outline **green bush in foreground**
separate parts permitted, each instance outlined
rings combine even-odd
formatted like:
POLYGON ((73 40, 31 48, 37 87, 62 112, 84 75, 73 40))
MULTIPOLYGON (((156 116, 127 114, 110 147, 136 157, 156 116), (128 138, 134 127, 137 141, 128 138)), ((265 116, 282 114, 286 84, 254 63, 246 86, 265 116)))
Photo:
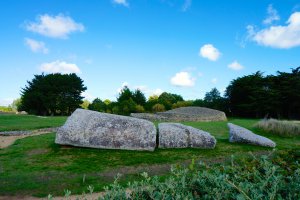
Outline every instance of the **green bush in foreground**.
POLYGON ((282 121, 274 119, 270 119, 266 120, 264 119, 257 123, 256 126, 257 127, 265 131, 283 136, 299 136, 300 134, 300 125, 296 123, 288 121, 282 121))
POLYGON ((295 155, 289 152, 280 156, 276 155, 266 156, 261 156, 261 158, 252 157, 236 159, 232 158, 230 163, 219 165, 214 165, 210 166, 203 163, 195 166, 194 161, 187 167, 174 166, 169 177, 162 181, 157 176, 153 177, 149 177, 147 173, 142 173, 143 180, 129 183, 127 187, 123 187, 117 182, 118 178, 113 184, 105 188, 105 192, 99 199, 107 200, 114 199, 164 199, 237 199, 241 200, 248 199, 300 199, 300 164, 294 160, 299 160, 299 151, 295 155), (287 154, 291 155, 288 158, 287 154))

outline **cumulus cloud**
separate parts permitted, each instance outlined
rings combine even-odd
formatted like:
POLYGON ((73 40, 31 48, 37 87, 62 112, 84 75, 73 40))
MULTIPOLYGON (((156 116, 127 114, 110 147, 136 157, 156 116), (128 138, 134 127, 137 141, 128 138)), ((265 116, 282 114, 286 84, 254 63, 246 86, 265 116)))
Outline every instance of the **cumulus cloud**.
POLYGON ((148 86, 144 85, 139 85, 141 86, 136 86, 133 88, 138 89, 144 93, 145 93, 146 96, 150 96, 155 95, 159 96, 162 92, 163 94, 163 90, 158 88, 156 89, 149 89, 148 86))
POLYGON ((0 106, 8 106, 12 104, 14 100, 14 98, 3 98, 5 99, 0 99, 0 106))
POLYGON ((46 14, 38 16, 36 22, 30 22, 26 24, 26 29, 29 31, 37 33, 48 37, 65 39, 69 37, 67 36, 73 32, 80 31, 80 32, 84 31, 84 27, 83 24, 75 22, 71 17, 60 14, 55 16, 47 15, 49 14, 46 14))
POLYGON ((161 95, 164 91, 162 89, 158 88, 150 92, 150 95, 157 95, 157 96, 161 95))
POLYGON ((211 44, 207 44, 203 45, 200 49, 199 55, 212 61, 217 61, 219 58, 221 54, 220 51, 211 44))
POLYGON ((155 95, 159 96, 162 92, 163 94, 163 90, 159 88, 155 89, 151 89, 146 85, 140 85, 131 87, 129 83, 125 81, 125 82, 122 83, 121 88, 120 86, 117 90, 118 95, 125 86, 131 88, 135 89, 134 90, 138 89, 142 92, 147 96, 149 97, 150 96, 155 95))
POLYGON ((267 9, 268 16, 267 17, 263 22, 265 24, 270 24, 274 21, 276 21, 280 20, 280 16, 278 14, 277 10, 273 8, 273 6, 274 5, 270 4, 267 9))
POLYGON ((35 39, 25 38, 25 42, 26 46, 28 46, 32 51, 36 53, 40 53, 47 54, 49 51, 46 47, 44 43, 44 42, 33 40, 35 39))
POLYGON ((213 78, 211 81, 211 83, 215 84, 219 81, 218 80, 217 78, 213 78))
POLYGON ((190 73, 182 71, 183 72, 176 73, 174 77, 172 77, 170 81, 172 85, 180 87, 191 87, 195 85, 195 81, 196 79, 192 77, 190 73))
POLYGON ((300 12, 294 12, 289 18, 285 25, 273 26, 257 31, 255 29, 253 26, 247 26, 248 33, 248 37, 249 39, 254 41, 260 45, 276 48, 286 49, 298 46, 300 46, 300 12))
POLYGON ((96 97, 89 93, 90 92, 84 91, 86 92, 82 92, 81 94, 84 98, 85 99, 91 102, 96 98, 96 97))
POLYGON ((244 66, 239 63, 235 60, 236 61, 234 61, 228 65, 228 69, 229 68, 233 70, 237 70, 236 71, 244 69, 244 66))
POLYGON ((42 72, 51 73, 60 73, 64 74, 75 73, 80 74, 81 72, 79 68, 76 64, 70 63, 63 61, 58 60, 53 62, 47 63, 45 63, 41 64, 40 69, 42 72))
POLYGON ((135 86, 135 89, 137 89, 143 92, 147 92, 148 91, 148 87, 145 85, 138 85, 140 86, 135 86))
POLYGON ((191 6, 192 4, 192 0, 184 0, 184 3, 182 7, 182 11, 184 12, 188 10, 191 6))
POLYGON ((125 6, 126 7, 130 6, 129 5, 129 2, 128 4, 127 0, 113 0, 113 3, 125 6))
POLYGON ((118 88, 117 91, 118 94, 121 92, 124 87, 129 87, 129 83, 125 81, 125 82, 122 83, 121 87, 118 88))

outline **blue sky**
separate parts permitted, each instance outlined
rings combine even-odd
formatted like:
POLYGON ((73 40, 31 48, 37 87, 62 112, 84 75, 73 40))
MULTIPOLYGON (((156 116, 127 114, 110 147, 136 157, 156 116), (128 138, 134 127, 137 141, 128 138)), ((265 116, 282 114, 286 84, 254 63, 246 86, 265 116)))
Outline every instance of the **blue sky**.
POLYGON ((259 70, 271 75, 279 71, 287 71, 300 65, 300 1, 237 0, 223 1, 212 0, 208 1, 184 0, 93 0, 89 1, 79 0, 39 0, 0 0, 0 46, 1 68, 0 79, 0 105, 7 105, 14 99, 19 97, 21 88, 25 86, 27 80, 31 80, 35 74, 58 72, 64 73, 73 72, 77 73, 83 80, 88 89, 84 96, 91 100, 96 97, 115 100, 119 89, 126 84, 133 89, 140 88, 147 96, 165 91, 180 94, 186 99, 203 98, 205 93, 215 86, 222 92, 232 79, 255 72, 259 70))

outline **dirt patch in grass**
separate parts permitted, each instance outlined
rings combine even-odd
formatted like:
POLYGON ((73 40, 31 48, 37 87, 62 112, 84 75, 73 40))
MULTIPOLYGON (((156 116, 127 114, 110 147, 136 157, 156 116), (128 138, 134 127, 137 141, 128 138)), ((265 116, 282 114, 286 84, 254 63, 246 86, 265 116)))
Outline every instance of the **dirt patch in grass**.
POLYGON ((27 155, 30 156, 32 156, 44 154, 48 153, 50 150, 48 149, 32 149, 34 150, 27 151, 27 155))
POLYGON ((43 134, 46 134, 50 132, 48 131, 33 131, 32 134, 20 135, 0 135, 0 149, 3 149, 8 147, 13 144, 16 140, 21 139, 28 137, 35 136, 43 134))

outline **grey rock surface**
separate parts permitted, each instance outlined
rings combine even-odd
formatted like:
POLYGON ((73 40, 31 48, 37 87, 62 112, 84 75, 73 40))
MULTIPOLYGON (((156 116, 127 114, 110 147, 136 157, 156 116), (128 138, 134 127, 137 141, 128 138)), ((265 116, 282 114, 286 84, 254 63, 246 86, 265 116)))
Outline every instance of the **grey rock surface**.
POLYGON ((191 147, 195 148, 212 149, 215 147, 216 143, 216 139, 207 132, 188 126, 183 125, 178 123, 161 123, 158 125, 159 133, 159 147, 162 148, 182 148, 191 147))
POLYGON ((88 110, 77 109, 68 119, 64 125, 57 131, 55 143, 65 145, 70 145, 82 147, 100 148, 109 149, 143 150, 153 151, 156 146, 156 128, 152 122, 141 119, 97 112, 88 110))
POLYGON ((221 111, 216 110, 203 107, 180 107, 182 108, 178 108, 164 112, 155 113, 158 115, 163 116, 173 121, 223 121, 227 120, 225 113, 221 111))
POLYGON ((132 113, 131 116, 133 117, 145 119, 153 121, 170 121, 174 122, 191 121, 226 121, 227 119, 225 113, 221 111, 216 110, 203 107, 180 107, 182 108, 178 108, 164 112, 159 112, 154 114, 146 113, 132 113))
POLYGON ((276 143, 269 139, 265 137, 255 134, 249 130, 247 129, 231 123, 228 123, 229 131, 229 141, 232 142, 244 143, 256 145, 269 147, 273 147, 273 149, 276 145, 276 143))

